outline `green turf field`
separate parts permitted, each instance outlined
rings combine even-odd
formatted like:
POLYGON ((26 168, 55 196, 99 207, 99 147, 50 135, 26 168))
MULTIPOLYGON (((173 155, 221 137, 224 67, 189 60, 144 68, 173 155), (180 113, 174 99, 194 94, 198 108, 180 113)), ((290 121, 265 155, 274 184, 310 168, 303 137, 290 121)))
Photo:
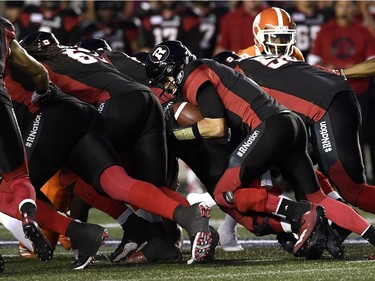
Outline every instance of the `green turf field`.
MULTIPOLYGON (((253 243, 246 243, 245 251, 237 253, 228 253, 217 248, 216 255, 216 260, 213 264, 188 266, 186 262, 189 257, 188 247, 184 251, 184 262, 133 266, 121 264, 114 265, 104 261, 98 261, 88 268, 81 271, 73 271, 68 267, 73 258, 73 254, 64 250, 59 245, 51 262, 42 262, 38 260, 25 260, 18 257, 16 244, 2 246, 1 253, 4 257, 6 264, 5 272, 0 275, 0 280, 90 280, 94 281, 105 280, 274 280, 375 280, 375 261, 368 261, 366 258, 368 254, 373 253, 372 247, 359 239, 352 239, 358 236, 351 236, 350 243, 346 243, 346 258, 341 261, 333 260, 326 252, 320 261, 309 261, 302 259, 297 259, 281 250, 274 240, 274 236, 258 238, 248 234, 243 228, 239 228, 239 238, 249 240, 253 243), (267 244, 259 243, 266 239, 267 244)), ((103 253, 110 253, 115 249, 116 243, 122 236, 121 230, 114 221, 98 211, 92 210, 89 217, 89 221, 108 225, 110 235, 107 245, 103 245, 99 250, 103 253)), ((223 215, 215 208, 213 214, 213 225, 217 227, 223 215)), ((1 241, 11 240, 12 238, 7 231, 0 228, 1 241)))

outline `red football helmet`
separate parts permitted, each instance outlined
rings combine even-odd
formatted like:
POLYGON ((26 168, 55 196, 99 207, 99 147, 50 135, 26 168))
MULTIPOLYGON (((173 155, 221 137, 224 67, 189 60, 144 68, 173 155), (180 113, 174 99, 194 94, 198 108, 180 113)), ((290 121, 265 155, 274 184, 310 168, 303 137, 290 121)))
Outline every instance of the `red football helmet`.
POLYGON ((288 13, 284 9, 272 7, 264 10, 258 14, 254 20, 253 25, 253 31, 255 44, 259 47, 263 47, 265 53, 272 55, 290 55, 292 52, 292 47, 296 41, 296 33, 295 24, 288 13))

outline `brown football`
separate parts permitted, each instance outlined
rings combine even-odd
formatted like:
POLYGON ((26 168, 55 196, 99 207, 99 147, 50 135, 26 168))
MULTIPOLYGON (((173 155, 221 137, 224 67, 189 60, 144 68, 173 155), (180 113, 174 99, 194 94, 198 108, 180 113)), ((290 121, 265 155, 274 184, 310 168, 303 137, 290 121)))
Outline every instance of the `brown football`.
POLYGON ((198 107, 190 103, 186 102, 176 102, 172 107, 174 112, 174 116, 177 121, 177 124, 182 127, 184 127, 192 125, 196 123, 204 118, 201 113, 198 107))

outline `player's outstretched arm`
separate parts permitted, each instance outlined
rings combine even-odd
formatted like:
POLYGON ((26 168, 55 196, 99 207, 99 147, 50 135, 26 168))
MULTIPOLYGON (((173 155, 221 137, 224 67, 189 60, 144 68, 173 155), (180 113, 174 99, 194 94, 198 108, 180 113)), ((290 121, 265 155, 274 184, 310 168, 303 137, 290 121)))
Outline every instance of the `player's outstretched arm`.
POLYGON ((49 77, 48 72, 44 66, 27 53, 27 51, 23 48, 20 45, 16 40, 13 40, 10 45, 10 50, 11 50, 9 58, 12 63, 13 63, 21 69, 27 74, 32 77, 39 94, 46 93, 48 89, 49 81, 49 77))
POLYGON ((350 67, 343 69, 344 73, 347 78, 359 78, 363 77, 374 76, 375 74, 375 58, 371 58, 373 59, 370 59, 354 65, 350 67))

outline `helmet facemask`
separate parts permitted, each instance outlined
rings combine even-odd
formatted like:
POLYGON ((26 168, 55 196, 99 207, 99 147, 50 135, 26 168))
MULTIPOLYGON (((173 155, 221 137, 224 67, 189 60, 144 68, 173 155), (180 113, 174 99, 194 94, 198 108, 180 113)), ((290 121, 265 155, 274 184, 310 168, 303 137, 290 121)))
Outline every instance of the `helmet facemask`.
POLYGON ((260 44, 264 47, 264 52, 269 55, 292 55, 292 47, 296 42, 296 30, 283 27, 281 28, 275 28, 263 30, 259 30, 256 38, 260 44))

